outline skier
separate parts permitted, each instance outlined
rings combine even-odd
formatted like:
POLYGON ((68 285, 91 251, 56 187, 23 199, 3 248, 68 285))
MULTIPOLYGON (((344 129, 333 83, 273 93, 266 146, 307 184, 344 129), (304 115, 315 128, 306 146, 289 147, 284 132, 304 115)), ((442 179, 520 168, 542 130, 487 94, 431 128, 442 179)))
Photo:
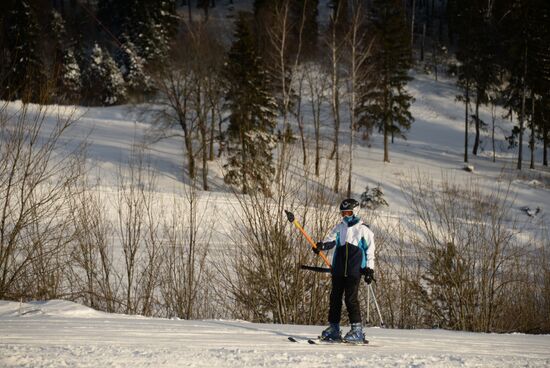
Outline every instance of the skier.
POLYGON ((325 240, 316 244, 317 248, 311 248, 317 254, 322 250, 335 249, 332 259, 332 288, 330 296, 330 306, 328 320, 330 325, 321 333, 321 339, 338 341, 342 339, 339 323, 341 318, 342 298, 345 294, 345 301, 351 326, 351 330, 344 336, 343 341, 357 343, 365 341, 365 337, 362 326, 358 291, 362 275, 368 285, 374 280, 374 261, 375 255, 374 234, 366 224, 355 214, 354 210, 359 204, 355 199, 349 198, 342 201, 339 207, 342 220, 331 232, 325 240))

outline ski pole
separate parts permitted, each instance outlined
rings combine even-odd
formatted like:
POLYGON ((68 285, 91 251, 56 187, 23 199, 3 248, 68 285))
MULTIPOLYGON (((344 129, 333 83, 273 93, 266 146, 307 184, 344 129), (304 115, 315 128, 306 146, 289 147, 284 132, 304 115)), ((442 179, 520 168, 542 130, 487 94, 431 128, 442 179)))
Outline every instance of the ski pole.
POLYGON ((375 294, 371 284, 369 284, 368 287, 369 287, 372 294, 373 298, 379 317, 381 323, 381 327, 385 327, 385 324, 382 318, 382 317, 379 306, 377 302, 375 294))
MULTIPOLYGON (((288 221, 294 224, 297 229, 301 232, 314 249, 318 249, 316 244, 312 239, 305 231, 295 218, 294 214, 292 212, 285 210, 285 212, 287 216, 288 221)), ((325 255, 322 251, 319 251, 319 254, 325 263, 331 269, 331 265, 329 261, 325 255)))
MULTIPOLYGON (((370 324, 370 290, 372 290, 368 287, 367 288, 367 323, 370 324)), ((367 285, 369 286, 371 285, 367 285)))

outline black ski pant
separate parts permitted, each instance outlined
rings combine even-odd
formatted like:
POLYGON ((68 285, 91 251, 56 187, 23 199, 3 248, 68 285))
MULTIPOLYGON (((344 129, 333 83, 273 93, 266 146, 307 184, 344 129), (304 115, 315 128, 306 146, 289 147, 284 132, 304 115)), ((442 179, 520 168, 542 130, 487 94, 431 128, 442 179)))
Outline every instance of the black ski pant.
POLYGON ((332 275, 332 288, 330 298, 329 321, 331 323, 340 323, 342 307, 342 298, 345 294, 345 302, 349 317, 350 323, 360 323, 361 319, 360 302, 359 304, 358 294, 360 282, 360 278, 337 276, 332 275))

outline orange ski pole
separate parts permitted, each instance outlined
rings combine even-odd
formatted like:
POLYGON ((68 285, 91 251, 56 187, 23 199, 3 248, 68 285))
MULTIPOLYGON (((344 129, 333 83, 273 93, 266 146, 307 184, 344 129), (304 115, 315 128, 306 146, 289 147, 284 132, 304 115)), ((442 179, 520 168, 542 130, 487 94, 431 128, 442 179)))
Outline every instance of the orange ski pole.
MULTIPOLYGON (((301 232, 314 249, 317 249, 317 245, 298 222, 295 218, 294 214, 292 212, 285 210, 286 216, 287 214, 288 221, 294 224, 297 229, 301 232)), ((321 251, 319 251, 319 254, 325 263, 331 269, 331 265, 325 254, 321 251)))

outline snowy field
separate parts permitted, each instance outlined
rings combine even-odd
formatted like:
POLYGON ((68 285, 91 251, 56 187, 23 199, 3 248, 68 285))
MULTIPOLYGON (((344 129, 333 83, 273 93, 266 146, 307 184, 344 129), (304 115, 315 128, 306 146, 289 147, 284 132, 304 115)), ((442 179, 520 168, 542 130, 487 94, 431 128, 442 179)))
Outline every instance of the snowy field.
POLYGON ((258 324, 233 320, 215 320, 193 321, 160 319, 102 313, 70 302, 53 300, 45 303, 20 304, 13 302, 0 302, 0 368, 21 367, 210 367, 412 367, 550 367, 550 335, 486 334, 429 330, 398 330, 374 328, 365 329, 370 341, 370 346, 329 345, 312 345, 287 341, 288 336, 317 337, 323 326, 278 325, 258 324))

